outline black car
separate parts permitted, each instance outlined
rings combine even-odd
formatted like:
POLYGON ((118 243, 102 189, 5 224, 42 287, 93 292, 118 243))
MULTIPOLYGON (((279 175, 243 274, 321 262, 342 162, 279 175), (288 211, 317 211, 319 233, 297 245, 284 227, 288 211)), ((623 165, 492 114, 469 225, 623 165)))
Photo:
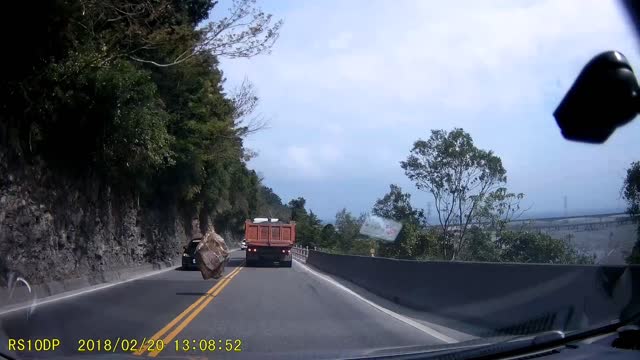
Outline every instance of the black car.
POLYGON ((190 241, 188 245, 184 247, 184 252, 182 258, 182 269, 193 269, 197 268, 197 265, 195 256, 195 252, 198 245, 202 239, 195 239, 190 241))

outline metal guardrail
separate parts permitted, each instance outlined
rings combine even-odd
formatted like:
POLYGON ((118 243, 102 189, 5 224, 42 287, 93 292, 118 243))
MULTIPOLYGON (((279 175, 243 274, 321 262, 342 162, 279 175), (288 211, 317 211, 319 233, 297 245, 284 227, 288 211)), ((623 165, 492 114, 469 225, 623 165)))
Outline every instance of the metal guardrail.
POLYGON ((307 247, 303 247, 296 245, 292 248, 292 254, 295 259, 299 261, 306 262, 309 252, 309 248, 307 247))
MULTIPOLYGON (((584 223, 580 224, 562 224, 546 225, 537 226, 535 225, 527 227, 532 230, 560 231, 562 230, 577 231, 596 231, 611 228, 634 224, 636 220, 632 218, 628 218, 624 219, 612 221, 584 223)), ((524 229, 527 229, 526 225, 524 229)))
MULTIPOLYGON (((535 231, 539 230, 558 231, 564 230, 575 231, 594 231, 633 224, 640 220, 640 217, 630 215, 626 213, 611 213, 609 214, 588 215, 578 216, 556 217, 542 218, 518 219, 511 221, 507 224, 507 229, 522 229, 535 231), (588 219, 588 221, 582 222, 570 222, 575 219, 588 219)), ((471 223, 470 226, 478 226, 482 227, 485 223, 471 223)), ((426 228, 438 228, 440 225, 431 225, 426 228)), ((457 229, 458 225, 452 225, 452 229, 457 229)))
POLYGON ((310 248, 308 246, 302 247, 304 246, 295 245, 292 249, 292 254, 297 260, 301 261, 306 262, 307 259, 309 254, 309 250, 320 251, 324 250, 323 249, 318 247, 314 247, 310 248))

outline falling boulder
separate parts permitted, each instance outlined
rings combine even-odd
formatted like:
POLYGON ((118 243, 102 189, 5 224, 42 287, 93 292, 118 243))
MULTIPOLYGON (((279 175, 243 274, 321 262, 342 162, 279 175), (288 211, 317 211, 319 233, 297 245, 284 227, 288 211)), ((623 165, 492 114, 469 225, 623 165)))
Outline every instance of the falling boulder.
POLYGON ((195 253, 196 263, 202 275, 203 279, 218 279, 223 275, 225 267, 229 258, 229 250, 223 238, 214 231, 213 227, 210 226, 208 230, 205 233, 197 247, 195 253))

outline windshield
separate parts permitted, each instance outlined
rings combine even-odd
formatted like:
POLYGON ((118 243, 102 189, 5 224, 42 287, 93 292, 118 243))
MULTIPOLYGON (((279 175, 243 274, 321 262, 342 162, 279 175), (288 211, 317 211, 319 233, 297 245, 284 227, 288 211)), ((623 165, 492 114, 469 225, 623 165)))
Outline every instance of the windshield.
POLYGON ((621 2, 593 0, 487 1, 460 0, 445 2, 400 0, 306 1, 220 0, 69 0, 38 3, 39 12, 26 5, 12 16, 28 27, 6 29, 7 59, 0 90, 0 351, 16 358, 140 356, 150 357, 345 358, 503 343, 515 337, 555 330, 574 333, 629 319, 638 313, 640 247, 637 216, 640 211, 640 121, 635 120, 638 88, 633 71, 640 69, 638 39, 621 2), (593 67, 582 72, 588 61, 608 50, 593 67))
POLYGON ((195 253, 197 247, 200 242, 201 241, 191 241, 188 246, 185 252, 188 254, 192 254, 195 253))

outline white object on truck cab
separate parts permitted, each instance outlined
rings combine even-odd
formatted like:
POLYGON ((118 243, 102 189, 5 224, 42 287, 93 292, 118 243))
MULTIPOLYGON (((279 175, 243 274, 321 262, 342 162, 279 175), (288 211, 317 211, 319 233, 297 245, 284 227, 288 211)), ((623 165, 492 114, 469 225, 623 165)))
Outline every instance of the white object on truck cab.
POLYGON ((260 218, 254 218, 253 221, 253 223, 256 223, 269 222, 270 219, 270 222, 277 222, 280 220, 278 219, 260 218))

